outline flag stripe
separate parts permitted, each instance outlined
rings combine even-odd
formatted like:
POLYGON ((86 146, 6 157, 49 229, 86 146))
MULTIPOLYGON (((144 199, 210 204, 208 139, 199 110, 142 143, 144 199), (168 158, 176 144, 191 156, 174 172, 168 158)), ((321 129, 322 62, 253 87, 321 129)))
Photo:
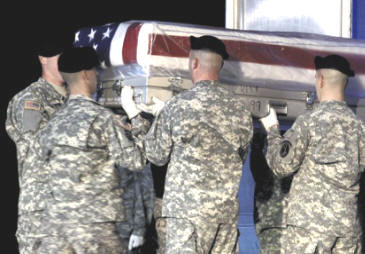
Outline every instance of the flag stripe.
POLYGON ((136 63, 137 61, 137 53, 138 37, 140 29, 142 25, 141 23, 132 23, 128 28, 125 35, 124 40, 124 42, 122 52, 122 56, 124 64, 136 63))
MULTIPOLYGON (((314 69, 314 65, 313 60, 316 55, 324 56, 330 54, 338 54, 348 59, 356 74, 365 74, 365 55, 355 54, 336 51, 315 50, 289 46, 285 46, 244 41, 230 40, 223 40, 230 56, 229 60, 234 61, 247 62, 268 65, 272 65, 294 67, 309 69, 314 69)), ((176 57, 188 57, 190 45, 189 37, 183 36, 178 36, 159 34, 150 34, 150 42, 149 51, 153 55, 176 57)))

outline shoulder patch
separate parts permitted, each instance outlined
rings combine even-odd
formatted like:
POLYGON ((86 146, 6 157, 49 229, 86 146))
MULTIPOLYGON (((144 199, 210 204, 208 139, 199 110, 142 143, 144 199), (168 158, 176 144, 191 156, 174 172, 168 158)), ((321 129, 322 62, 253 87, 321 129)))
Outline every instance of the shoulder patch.
POLYGON ((281 145, 280 154, 280 155, 282 158, 286 157, 289 153, 292 145, 291 145, 290 141, 286 140, 284 140, 281 145))
POLYGON ((36 110, 39 111, 41 107, 39 102, 32 100, 26 100, 24 104, 24 109, 36 110))

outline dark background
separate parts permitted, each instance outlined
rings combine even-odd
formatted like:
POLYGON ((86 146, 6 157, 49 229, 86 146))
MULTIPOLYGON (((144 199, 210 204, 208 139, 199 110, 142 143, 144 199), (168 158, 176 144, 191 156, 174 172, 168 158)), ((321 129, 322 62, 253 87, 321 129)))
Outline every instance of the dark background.
POLYGON ((192 0, 176 1, 140 0, 128 1, 124 0, 111 2, 103 1, 94 1, 84 2, 73 0, 74 4, 64 1, 49 1, 45 3, 37 1, 26 1, 3 4, 0 29, 1 37, 0 58, 2 63, 1 72, 1 155, 2 160, 1 173, 1 228, 2 234, 0 252, 5 253, 17 253, 17 244, 15 236, 17 218, 18 184, 17 166, 15 145, 10 139, 5 131, 6 109, 9 101, 14 95, 32 82, 37 80, 41 73, 40 66, 34 51, 37 44, 37 40, 52 30, 72 33, 72 40, 74 31, 82 27, 90 27, 113 22, 121 22, 131 20, 148 20, 165 21, 224 27, 225 25, 225 0, 207 1, 192 0))

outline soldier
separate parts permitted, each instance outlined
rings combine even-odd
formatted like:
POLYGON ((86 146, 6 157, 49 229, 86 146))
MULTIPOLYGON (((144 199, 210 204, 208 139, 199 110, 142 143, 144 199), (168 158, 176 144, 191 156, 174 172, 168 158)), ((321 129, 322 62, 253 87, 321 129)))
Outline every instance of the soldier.
POLYGON ((162 220, 166 220, 166 253, 238 253, 237 243, 238 237, 238 191, 242 168, 253 133, 252 117, 241 102, 236 99, 232 93, 223 88, 218 80, 220 71, 223 65, 223 60, 228 58, 224 43, 215 37, 206 35, 199 37, 190 37, 191 49, 189 57, 189 67, 194 87, 171 98, 161 110, 159 102, 148 106, 156 117, 146 137, 146 154, 150 162, 162 166, 168 162, 162 208, 162 220))
POLYGON ((42 222, 42 217, 45 207, 45 200, 47 196, 45 189, 44 179, 45 171, 42 167, 42 164, 34 158, 33 148, 33 142, 38 131, 43 128, 51 117, 61 106, 64 102, 67 95, 63 79, 59 72, 57 62, 60 54, 64 48, 64 42, 61 37, 51 36, 44 39, 37 50, 38 59, 41 65, 42 74, 38 81, 34 82, 14 96, 9 103, 7 110, 7 117, 5 125, 8 136, 16 143, 19 183, 18 216, 16 236, 20 253, 33 253, 34 248, 38 245, 44 235, 40 233, 39 228, 42 222))
POLYGON ((114 254, 127 253, 127 247, 122 244, 117 231, 116 223, 124 220, 124 210, 122 196, 123 190, 120 186, 120 181, 118 167, 124 167, 134 171, 141 171, 147 162, 139 146, 150 124, 139 116, 128 114, 133 124, 132 128, 122 122, 120 117, 100 105, 92 99, 92 94, 96 92, 97 80, 97 69, 99 61, 94 49, 90 47, 72 48, 61 54, 58 62, 60 71, 69 88, 70 96, 64 105, 53 117, 39 134, 37 141, 40 146, 41 156, 50 167, 49 186, 53 199, 47 202, 47 223, 44 230, 53 234, 43 240, 36 253, 79 253, 98 254, 103 253, 114 254))
POLYGON ((154 209, 154 223, 158 245, 156 250, 156 254, 161 254, 165 253, 166 239, 166 224, 165 220, 161 220, 162 214, 162 202, 164 190, 165 180, 167 169, 167 164, 160 166, 155 165, 151 163, 151 167, 154 184, 155 196, 156 194, 154 209))
POLYGON ((271 108, 269 116, 260 119, 267 132, 268 147, 266 157, 268 164, 275 174, 281 177, 294 174, 288 198, 286 253, 361 253, 361 231, 357 206, 357 202, 359 191, 359 179, 364 171, 365 161, 365 125, 352 111, 346 104, 344 93, 348 78, 354 76, 354 72, 350 69, 350 65, 346 59, 337 55, 329 55, 325 57, 316 56, 314 62, 316 71, 315 84, 319 104, 314 110, 298 117, 291 128, 285 132, 284 136, 280 135, 278 122, 275 111, 271 108))
POLYGON ((125 210, 125 219, 123 222, 117 223, 119 233, 122 239, 128 247, 129 252, 135 249, 141 250, 143 245, 146 241, 147 228, 151 225, 152 221, 155 196, 150 164, 149 162, 141 172, 133 172, 125 168, 119 167, 121 181, 121 185, 124 190, 123 197, 123 203, 125 210))
POLYGON ((253 141, 251 147, 250 165, 256 183, 255 194, 255 224, 256 230, 260 243, 260 254, 285 254, 284 247, 286 223, 286 216, 285 212, 287 204, 287 197, 291 182, 293 176, 290 176, 280 179, 272 173, 266 162, 264 152, 266 150, 265 139, 265 135, 259 132, 254 134, 253 141))

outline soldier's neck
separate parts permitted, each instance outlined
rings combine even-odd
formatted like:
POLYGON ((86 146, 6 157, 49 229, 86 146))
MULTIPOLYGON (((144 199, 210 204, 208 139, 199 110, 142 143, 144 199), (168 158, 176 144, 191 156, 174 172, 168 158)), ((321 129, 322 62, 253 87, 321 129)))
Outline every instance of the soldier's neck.
POLYGON ((70 88, 70 94, 73 95, 81 95, 86 96, 92 98, 92 94, 89 90, 82 87, 73 87, 75 88, 70 88))
POLYGON ((49 83, 56 86, 63 87, 64 87, 64 81, 54 77, 51 75, 46 74, 48 73, 43 73, 41 77, 49 83))
POLYGON ((344 101, 345 99, 344 94, 323 94, 320 99, 321 102, 326 101, 344 101))

